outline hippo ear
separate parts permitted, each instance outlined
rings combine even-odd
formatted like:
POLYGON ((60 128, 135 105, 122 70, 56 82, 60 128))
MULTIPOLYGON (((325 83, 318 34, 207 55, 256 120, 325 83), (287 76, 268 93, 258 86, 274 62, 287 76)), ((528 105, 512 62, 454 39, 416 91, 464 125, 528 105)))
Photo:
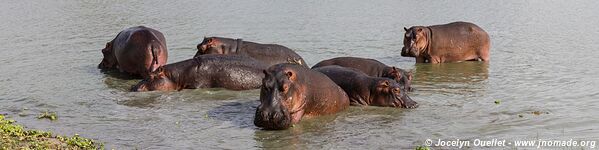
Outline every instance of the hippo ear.
POLYGON ((404 29, 405 31, 409 31, 408 30, 405 26, 404 29))
POLYGON ((413 73, 411 69, 408 73, 407 77, 409 78, 407 79, 411 81, 413 78, 413 73))
POLYGON ((294 81, 296 80, 296 76, 294 72, 292 71, 286 71, 285 73, 289 80, 294 81))
POLYGON ((393 66, 390 72, 390 74, 395 74, 400 77, 401 77, 401 73, 397 68, 393 66))
POLYGON ((154 72, 154 73, 156 76, 157 77, 164 77, 165 75, 164 71, 164 67, 160 66, 162 67, 158 67, 154 72))
POLYGON ((111 52, 112 48, 112 42, 107 42, 105 48, 103 49, 102 50, 103 53, 107 53, 111 52))
POLYGON ((387 80, 385 80, 381 82, 380 85, 381 87, 385 88, 389 87, 389 81, 387 80))

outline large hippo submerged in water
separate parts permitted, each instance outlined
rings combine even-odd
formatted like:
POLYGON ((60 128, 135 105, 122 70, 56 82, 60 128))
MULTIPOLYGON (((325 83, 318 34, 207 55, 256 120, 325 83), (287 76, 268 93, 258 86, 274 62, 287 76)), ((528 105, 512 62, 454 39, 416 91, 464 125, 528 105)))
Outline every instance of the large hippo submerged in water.
POLYGON ((388 66, 374 59, 363 58, 353 57, 339 57, 321 61, 313 66, 312 69, 325 66, 335 65, 345 67, 353 68, 358 70, 370 76, 377 77, 381 77, 388 78, 392 79, 396 81, 401 85, 408 91, 413 91, 413 88, 411 86, 411 82, 413 77, 411 71, 409 72, 405 70, 391 66, 388 66))
POLYGON ((372 77, 356 69, 338 66, 332 65, 334 66, 326 66, 313 69, 326 75, 346 92, 349 97, 351 105, 364 106, 381 106, 386 107, 409 108, 414 108, 418 107, 418 104, 410 98, 404 88, 403 88, 394 80, 386 78, 376 77, 372 77))
POLYGON ((401 55, 407 57, 415 57, 417 63, 434 63, 455 62, 473 60, 479 60, 488 62, 490 58, 489 54, 490 42, 489 35, 481 28, 473 23, 463 22, 455 22, 447 24, 428 26, 413 26, 408 29, 404 28, 405 32, 401 55))
POLYGON ((168 55, 165 38, 161 32, 144 26, 139 26, 126 29, 122 31, 111 41, 107 43, 105 48, 101 50, 104 58, 98 66, 99 69, 118 69, 122 72, 125 72, 135 76, 140 76, 144 78, 148 77, 149 73, 155 71, 157 68, 166 64, 168 55))
POLYGON ((201 43, 196 46, 198 50, 194 57, 196 57, 205 54, 217 54, 238 55, 247 56, 266 63, 270 65, 273 65, 281 63, 293 63, 300 64, 303 66, 308 67, 302 57, 292 50, 284 46, 276 44, 262 44, 253 42, 245 41, 241 39, 234 39, 219 37, 205 37, 201 43))
POLYGON ((233 90, 243 90, 256 89, 260 87, 263 76, 264 78, 263 70, 268 68, 267 64, 260 62, 248 57, 231 55, 203 55, 191 59, 163 66, 150 74, 150 77, 141 81, 136 85, 132 87, 131 91, 151 91, 158 90, 162 91, 203 88, 223 88, 233 90))
POLYGON ((255 125, 264 129, 276 130, 289 128, 293 124, 298 123, 302 118, 306 118, 337 113, 349 107, 349 100, 347 94, 324 74, 317 72, 296 64, 277 64, 264 71, 265 76, 262 82, 260 97, 261 104, 257 107, 254 120, 255 125))

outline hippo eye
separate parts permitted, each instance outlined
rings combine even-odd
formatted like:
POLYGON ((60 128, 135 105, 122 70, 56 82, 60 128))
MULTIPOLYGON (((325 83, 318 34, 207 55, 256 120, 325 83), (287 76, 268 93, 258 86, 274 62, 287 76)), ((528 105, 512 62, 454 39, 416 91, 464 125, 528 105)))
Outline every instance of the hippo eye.
POLYGON ((392 91, 394 93, 400 93, 400 88, 393 88, 392 91))

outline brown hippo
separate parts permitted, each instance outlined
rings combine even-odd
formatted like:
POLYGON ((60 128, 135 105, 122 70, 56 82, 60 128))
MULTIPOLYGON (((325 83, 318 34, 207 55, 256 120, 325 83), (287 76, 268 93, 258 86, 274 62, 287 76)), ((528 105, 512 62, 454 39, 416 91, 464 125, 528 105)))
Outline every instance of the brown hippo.
POLYGON ((326 66, 313 69, 326 75, 346 92, 349 97, 351 105, 367 106, 369 105, 376 106, 410 108, 415 108, 419 105, 409 97, 405 91, 395 80, 379 77, 372 77, 356 69, 332 65, 334 66, 326 66))
POLYGON ((261 104, 257 107, 254 120, 254 124, 265 129, 275 130, 286 129, 292 125, 297 123, 303 118, 323 115, 334 114, 349 107, 349 102, 348 97, 345 92, 325 75, 319 72, 314 71, 300 65, 286 63, 274 65, 264 71, 265 77, 262 81, 262 86, 260 96, 261 104))
POLYGON ((413 91, 413 88, 411 86, 412 76, 412 72, 391 66, 388 66, 374 59, 363 58, 353 57, 339 57, 321 61, 313 66, 312 69, 325 66, 335 65, 352 68, 356 69, 370 76, 377 77, 381 77, 388 78, 392 79, 396 81, 401 85, 408 91, 413 91))
POLYGON ((473 60, 481 60, 487 63, 490 59, 489 55, 490 41, 489 35, 483 29, 472 23, 464 22, 454 22, 448 24, 428 26, 413 26, 408 29, 404 28, 406 32, 404 38, 404 47, 402 48, 401 55, 405 57, 415 57, 417 63, 434 63, 455 62, 473 60))
POLYGON ((257 60, 262 61, 270 65, 273 65, 281 63, 295 63, 300 64, 308 68, 308 67, 303 58, 292 50, 284 46, 276 44, 262 44, 246 41, 241 40, 243 39, 234 39, 219 37, 205 37, 201 43, 196 46, 198 50, 194 57, 205 54, 232 54, 252 57, 257 60))
POLYGON ((149 78, 141 81, 136 85, 132 87, 131 91, 150 91, 159 90, 163 91, 172 90, 192 89, 201 88, 224 88, 232 90, 241 90, 256 89, 261 86, 261 81, 264 76, 265 75, 261 72, 268 67, 268 65, 248 57, 229 55, 203 55, 192 59, 191 59, 159 67, 156 71, 151 73, 149 78))
POLYGON ((161 32, 144 26, 139 26, 126 29, 122 31, 111 41, 107 43, 105 48, 102 51, 104 57, 102 61, 97 67, 101 69, 114 69, 118 68, 121 72, 125 72, 135 76, 140 76, 144 78, 148 77, 149 73, 155 71, 157 68, 166 64, 168 55, 165 38, 161 32))

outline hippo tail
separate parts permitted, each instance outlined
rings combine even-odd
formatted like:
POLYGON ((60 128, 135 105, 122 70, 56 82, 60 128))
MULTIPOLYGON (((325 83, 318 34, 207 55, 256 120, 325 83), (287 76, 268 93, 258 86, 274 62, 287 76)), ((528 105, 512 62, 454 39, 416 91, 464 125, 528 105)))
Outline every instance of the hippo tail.
POLYGON ((154 44, 150 44, 150 52, 152 57, 152 61, 150 67, 151 65, 150 69, 150 73, 151 72, 155 71, 158 67, 158 59, 157 54, 158 56, 157 52, 158 53, 156 49, 154 44))

